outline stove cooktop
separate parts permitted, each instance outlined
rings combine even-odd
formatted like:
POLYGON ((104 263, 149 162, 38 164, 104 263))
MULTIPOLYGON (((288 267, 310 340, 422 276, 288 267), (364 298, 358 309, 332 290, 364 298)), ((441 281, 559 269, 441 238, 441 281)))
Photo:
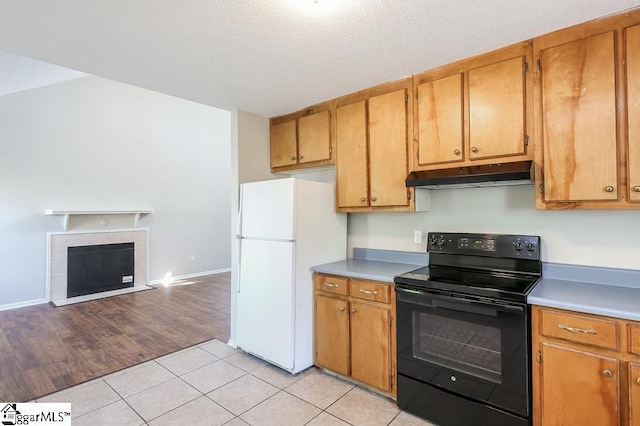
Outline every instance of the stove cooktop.
POLYGON ((526 298, 541 276, 524 274, 522 275, 493 272, 466 271, 458 269, 450 269, 435 267, 424 267, 395 277, 395 283, 406 288, 414 288, 418 290, 435 290, 441 292, 453 293, 520 302, 526 302, 526 298))
POLYGON ((526 297, 541 277, 540 248, 540 238, 535 236, 494 234, 442 233, 429 233, 427 247, 430 254, 428 266, 395 277, 395 283, 403 287, 487 298, 520 302, 526 302, 526 297))

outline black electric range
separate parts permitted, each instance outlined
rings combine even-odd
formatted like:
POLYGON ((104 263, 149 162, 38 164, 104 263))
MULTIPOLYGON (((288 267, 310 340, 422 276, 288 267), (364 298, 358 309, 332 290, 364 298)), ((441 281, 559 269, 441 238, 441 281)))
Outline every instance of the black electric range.
POLYGON ((524 235, 440 233, 428 233, 429 266, 395 277, 397 302, 396 312, 398 387, 398 407, 443 426, 473 426, 477 425, 518 426, 531 426, 531 361, 530 308, 526 303, 526 297, 541 277, 540 237, 524 235))

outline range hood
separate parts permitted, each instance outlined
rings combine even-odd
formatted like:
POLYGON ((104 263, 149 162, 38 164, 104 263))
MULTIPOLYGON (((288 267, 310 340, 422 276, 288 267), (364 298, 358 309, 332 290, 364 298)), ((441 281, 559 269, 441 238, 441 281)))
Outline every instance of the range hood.
POLYGON ((532 161, 517 162, 475 166, 411 172, 406 179, 405 183, 407 187, 417 187, 431 189, 446 189, 476 187, 520 185, 533 184, 534 182, 533 176, 532 161))

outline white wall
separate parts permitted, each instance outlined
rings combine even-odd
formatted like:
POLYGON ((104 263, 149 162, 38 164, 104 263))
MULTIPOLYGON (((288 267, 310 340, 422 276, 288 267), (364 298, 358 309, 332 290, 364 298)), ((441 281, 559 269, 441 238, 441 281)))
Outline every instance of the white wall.
POLYGON ((280 177, 270 173, 269 128, 269 119, 250 113, 236 110, 231 113, 231 173, 232 177, 231 188, 231 244, 232 250, 231 287, 230 344, 235 346, 236 324, 236 291, 238 279, 238 261, 236 247, 236 234, 238 215, 240 183, 272 179, 280 177))
POLYGON ((0 96, 0 306, 29 303, 45 298, 45 282, 46 232, 62 231, 62 218, 43 215, 46 208, 73 210, 151 208, 156 211, 142 220, 139 227, 149 227, 149 279, 160 279, 169 270, 176 276, 229 268, 231 262, 228 235, 230 224, 230 112, 96 77, 88 77, 42 88, 0 96))
POLYGON ((552 211, 534 210, 534 187, 530 186, 479 188, 431 191, 431 211, 420 213, 378 213, 349 215, 349 253, 355 247, 362 247, 412 251, 425 251, 425 244, 417 245, 413 243, 413 230, 432 231, 529 234, 541 236, 543 261, 549 262, 634 269, 640 269, 640 211, 552 211))

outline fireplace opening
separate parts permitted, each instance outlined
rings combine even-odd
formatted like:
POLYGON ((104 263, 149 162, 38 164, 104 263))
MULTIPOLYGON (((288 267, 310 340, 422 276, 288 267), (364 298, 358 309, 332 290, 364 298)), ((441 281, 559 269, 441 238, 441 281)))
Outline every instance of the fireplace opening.
POLYGON ((134 286, 134 242, 129 243, 109 244, 68 247, 67 256, 67 298, 126 288, 134 286))

